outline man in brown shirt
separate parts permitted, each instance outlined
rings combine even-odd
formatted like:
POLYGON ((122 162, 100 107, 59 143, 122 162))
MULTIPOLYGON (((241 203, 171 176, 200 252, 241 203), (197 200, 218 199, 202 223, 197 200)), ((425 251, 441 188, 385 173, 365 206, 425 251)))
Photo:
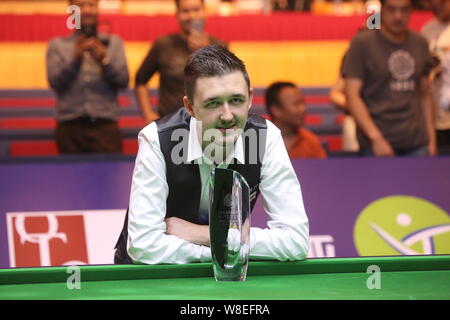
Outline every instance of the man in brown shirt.
POLYGON ((226 44, 215 38, 208 35, 204 30, 204 25, 206 18, 205 8, 203 0, 175 0, 177 9, 176 16, 181 30, 177 33, 161 37, 156 40, 138 71, 136 75, 135 84, 135 89, 136 97, 144 119, 147 124, 158 118, 166 115, 177 110, 183 106, 184 86, 184 80, 183 70, 190 55, 193 51, 210 44, 221 44, 226 47, 226 44), (157 71, 160 75, 159 98, 158 113, 154 112, 151 105, 148 91, 146 84, 157 71))
POLYGON ((369 30, 359 33, 353 39, 344 62, 343 75, 346 80, 346 92, 349 110, 356 120, 358 128, 357 135, 362 155, 369 156, 415 156, 434 155, 436 151, 436 142, 433 121, 433 99, 427 77, 432 65, 432 60, 428 50, 427 42, 423 37, 407 28, 412 9, 412 0, 382 0, 381 17, 381 30, 369 30))

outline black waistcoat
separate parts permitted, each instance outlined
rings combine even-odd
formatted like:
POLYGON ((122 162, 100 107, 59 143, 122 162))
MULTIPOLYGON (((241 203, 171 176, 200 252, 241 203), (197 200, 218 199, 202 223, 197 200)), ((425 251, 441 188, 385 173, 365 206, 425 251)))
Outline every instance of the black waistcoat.
MULTIPOLYGON (((166 177, 169 189, 166 205, 167 210, 166 217, 177 217, 196 224, 201 224, 199 220, 199 210, 201 194, 201 179, 198 165, 192 162, 187 162, 187 152, 189 132, 190 115, 182 108, 176 112, 156 121, 161 150, 164 156, 166 167, 166 177)), ((245 163, 241 164, 235 160, 227 168, 237 171, 246 179, 250 189, 251 209, 253 209, 259 194, 259 188, 261 164, 265 150, 267 125, 264 118, 254 115, 249 115, 243 135, 243 140, 245 163)), ((128 212, 127 212, 124 225, 116 246, 116 251, 114 260, 115 264, 132 263, 127 253, 126 247, 128 235, 127 231, 128 223, 128 212)))

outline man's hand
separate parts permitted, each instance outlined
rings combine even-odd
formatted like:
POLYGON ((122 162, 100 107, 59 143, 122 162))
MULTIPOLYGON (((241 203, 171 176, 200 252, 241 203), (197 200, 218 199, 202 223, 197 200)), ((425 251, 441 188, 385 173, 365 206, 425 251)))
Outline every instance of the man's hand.
POLYGON ((437 154, 437 147, 435 142, 430 142, 428 145, 428 152, 429 156, 436 156, 437 154))
POLYGON ((81 60, 83 56, 84 51, 87 49, 86 43, 87 39, 87 37, 83 35, 79 35, 76 39, 75 46, 75 54, 76 58, 81 60))
POLYGON ((135 94, 137 102, 145 123, 145 125, 147 125, 156 120, 160 118, 159 114, 152 110, 149 93, 147 88, 146 85, 142 84, 136 84, 135 90, 135 94))
POLYGON ((96 61, 97 63, 101 64, 103 60, 106 56, 106 49, 102 42, 99 39, 95 38, 90 38, 86 40, 86 49, 96 61))
POLYGON ((384 137, 380 136, 372 141, 372 151, 374 156, 383 157, 390 157, 394 156, 394 151, 390 144, 389 143, 384 137))
POLYGON ((209 45, 209 38, 206 32, 199 32, 195 30, 191 30, 191 31, 187 38, 188 46, 189 50, 193 52, 194 51, 201 48, 206 46, 209 45))
POLYGON ((210 246, 209 231, 209 226, 198 225, 176 217, 172 217, 165 219, 166 225, 166 235, 174 235, 182 239, 195 244, 199 245, 210 246))

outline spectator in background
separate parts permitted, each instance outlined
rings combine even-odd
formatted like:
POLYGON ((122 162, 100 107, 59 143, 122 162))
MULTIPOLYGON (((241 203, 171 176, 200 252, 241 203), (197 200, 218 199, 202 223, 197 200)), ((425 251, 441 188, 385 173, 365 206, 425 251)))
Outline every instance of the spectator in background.
MULTIPOLYGON (((355 120, 348 110, 347 101, 345 94, 345 80, 342 74, 343 70, 344 62, 347 52, 346 52, 342 59, 338 77, 335 83, 331 88, 329 98, 332 103, 345 113, 342 125, 342 130, 343 150, 349 152, 355 152, 359 151, 359 146, 356 134, 356 124, 355 120)), ((362 32, 368 29, 363 27, 358 30, 358 33, 362 32)))
POLYGON ((383 0, 381 8, 381 30, 370 30, 358 34, 353 38, 346 58, 344 62, 343 74, 346 81, 346 92, 349 110, 355 118, 358 126, 357 136, 362 155, 369 156, 392 156, 396 155, 415 156, 436 155, 436 141, 433 120, 433 113, 434 103, 429 84, 428 76, 432 66, 432 59, 425 39, 407 28, 412 9, 411 0, 383 0))
MULTIPOLYGON (((335 105, 341 110, 345 113, 342 125, 342 130, 343 150, 349 152, 355 152, 359 151, 359 146, 358 141, 356 135, 356 125, 355 121, 353 117, 348 110, 347 101, 345 94, 345 80, 342 76, 342 70, 343 62, 342 60, 341 71, 335 83, 331 88, 329 97, 331 102, 335 105)), ((343 59, 345 59, 345 54, 343 59)))
POLYGON ((267 111, 271 117, 271 121, 280 129, 288 153, 291 158, 326 158, 326 153, 322 146, 318 137, 312 132, 303 128, 306 109, 306 104, 302 93, 296 85, 290 82, 275 82, 268 87, 265 94, 267 111))
POLYGON ((429 42, 429 47, 433 56, 435 57, 436 64, 431 76, 433 82, 434 94, 437 107, 436 110, 436 132, 438 153, 450 155, 450 0, 430 0, 430 6, 435 16, 436 17, 424 25, 421 32, 429 42))
POLYGON ((117 99, 119 89, 127 88, 129 79, 123 43, 121 39, 114 35, 104 35, 96 31, 99 13, 98 6, 98 0, 71 0, 69 4, 79 6, 81 11, 81 28, 68 37, 60 37, 53 39, 49 42, 46 59, 48 79, 50 85, 56 93, 57 99, 56 116, 58 123, 55 134, 58 148, 60 153, 120 153, 122 149, 122 137, 117 122, 119 111, 117 99))
POLYGON ((191 53, 196 50, 210 44, 220 44, 226 47, 226 44, 213 37, 209 36, 204 30, 206 16, 204 4, 204 0, 175 0, 177 9, 176 16, 181 30, 177 33, 161 37, 156 40, 139 69, 136 75, 135 84, 135 92, 138 103, 146 124, 147 124, 160 117, 164 116, 177 110, 183 106, 184 86, 183 82, 184 77, 183 72, 185 66, 191 53), (158 113, 153 112, 148 91, 146 84, 156 72, 159 72, 160 77, 158 113))

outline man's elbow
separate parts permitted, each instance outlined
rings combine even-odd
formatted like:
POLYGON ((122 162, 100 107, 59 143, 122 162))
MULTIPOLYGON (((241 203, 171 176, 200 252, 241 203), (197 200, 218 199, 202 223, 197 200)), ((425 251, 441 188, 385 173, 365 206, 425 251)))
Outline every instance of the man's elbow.
POLYGON ((296 243, 297 245, 295 249, 296 250, 292 250, 291 253, 289 260, 292 261, 296 261, 303 260, 307 257, 309 250, 309 241, 307 240, 303 240, 301 241, 296 243))
POLYGON ((134 88, 136 93, 140 93, 140 91, 144 91, 148 89, 147 88, 146 84, 141 82, 141 81, 136 79, 135 82, 135 86, 134 88))
POLYGON ((159 232, 148 234, 141 232, 130 232, 129 228, 127 247, 127 251, 128 255, 134 263, 145 264, 155 264, 159 263, 156 258, 161 256, 161 246, 158 246, 159 238, 159 232))
POLYGON ((309 251, 309 226, 307 222, 294 230, 291 229, 290 236, 291 245, 288 251, 288 255, 287 260, 292 261, 304 260, 307 256, 309 251))
POLYGON ((133 263, 138 264, 155 264, 162 263, 162 262, 155 258, 159 256, 159 251, 157 247, 151 244, 145 247, 139 246, 131 242, 127 250, 128 255, 133 262, 133 263))

